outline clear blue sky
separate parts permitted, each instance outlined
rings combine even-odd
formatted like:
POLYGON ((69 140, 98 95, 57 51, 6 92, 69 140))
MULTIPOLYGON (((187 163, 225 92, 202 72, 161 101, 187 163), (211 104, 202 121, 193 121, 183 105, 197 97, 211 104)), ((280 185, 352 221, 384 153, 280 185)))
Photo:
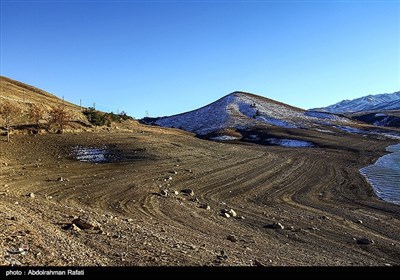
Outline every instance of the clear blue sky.
POLYGON ((36 86, 78 104, 81 98, 86 107, 96 102, 96 107, 108 111, 124 110, 136 118, 143 118, 147 109, 151 116, 170 115, 198 108, 236 90, 247 91, 303 108, 319 107, 369 94, 388 93, 400 90, 400 1, 168 1, 21 1, 1 0, 1 75, 36 86))

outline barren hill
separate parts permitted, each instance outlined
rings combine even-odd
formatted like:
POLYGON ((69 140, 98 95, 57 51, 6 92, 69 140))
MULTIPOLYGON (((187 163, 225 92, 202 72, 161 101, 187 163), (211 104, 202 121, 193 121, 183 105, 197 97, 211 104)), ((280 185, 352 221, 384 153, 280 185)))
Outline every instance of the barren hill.
MULTIPOLYGON (((21 113, 19 117, 15 118, 13 125, 27 124, 29 122, 24 112, 28 112, 33 104, 43 109, 46 115, 48 115, 51 109, 56 106, 62 105, 69 111, 73 121, 83 123, 89 125, 87 119, 82 112, 82 108, 72 103, 65 101, 54 95, 45 91, 18 81, 6 77, 0 76, 0 104, 4 102, 8 102, 18 109, 21 113)), ((0 118, 2 117, 0 113, 0 118)))

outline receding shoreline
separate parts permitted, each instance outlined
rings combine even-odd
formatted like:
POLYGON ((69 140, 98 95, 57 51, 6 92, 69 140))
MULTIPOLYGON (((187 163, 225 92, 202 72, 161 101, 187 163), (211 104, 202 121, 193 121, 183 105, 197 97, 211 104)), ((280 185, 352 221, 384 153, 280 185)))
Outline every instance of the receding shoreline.
POLYGON ((390 153, 379 158, 374 164, 360 169, 360 173, 365 177, 374 190, 375 194, 380 198, 388 202, 400 205, 400 144, 396 144, 394 145, 390 145, 385 149, 390 153))

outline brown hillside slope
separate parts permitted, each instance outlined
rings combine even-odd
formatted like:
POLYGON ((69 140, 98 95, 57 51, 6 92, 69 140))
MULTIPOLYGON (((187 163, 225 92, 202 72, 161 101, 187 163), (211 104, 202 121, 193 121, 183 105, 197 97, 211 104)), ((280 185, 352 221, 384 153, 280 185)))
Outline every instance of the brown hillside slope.
MULTIPOLYGON (((6 77, 0 76, 0 105, 6 102, 17 108, 20 113, 18 116, 14 116, 11 125, 15 126, 31 124, 27 115, 33 104, 41 108, 44 112, 44 119, 47 119, 52 108, 61 105, 65 107, 71 117, 71 121, 89 125, 86 117, 84 116, 80 107, 72 103, 63 100, 52 94, 40 89, 6 77)), ((0 122, 2 122, 4 116, 0 115, 0 122)))

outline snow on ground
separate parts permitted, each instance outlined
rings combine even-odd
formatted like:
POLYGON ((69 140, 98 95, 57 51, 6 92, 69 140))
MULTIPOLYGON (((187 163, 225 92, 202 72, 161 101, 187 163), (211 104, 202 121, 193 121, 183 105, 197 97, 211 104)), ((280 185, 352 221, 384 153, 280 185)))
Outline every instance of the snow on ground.
POLYGON ((225 141, 229 141, 238 140, 241 138, 225 135, 221 135, 219 136, 218 136, 210 138, 210 140, 225 141))
POLYGON ((106 160, 105 156, 106 152, 106 148, 97 148, 85 147, 77 146, 72 148, 72 153, 75 158, 80 161, 85 162, 98 163, 107 161, 106 160))
POLYGON ((373 125, 378 126, 387 126, 388 122, 388 120, 391 118, 387 117, 384 117, 382 120, 376 121, 373 123, 373 125))
POLYGON ((314 145, 313 143, 306 141, 296 140, 292 139, 288 139, 270 138, 265 139, 271 144, 276 145, 278 145, 284 147, 313 147, 314 145))
POLYGON ((234 92, 208 105, 193 111, 172 116, 160 118, 154 123, 161 126, 178 128, 204 135, 217 130, 226 128, 247 129, 255 125, 262 123, 269 125, 287 128, 306 128, 311 127, 322 120, 328 121, 330 126, 332 122, 341 123, 348 121, 347 119, 325 113, 320 113, 306 112, 302 110, 264 98, 240 92, 234 92))
POLYGON ((257 115, 256 120, 261 121, 268 124, 275 126, 287 128, 296 128, 298 127, 294 125, 287 122, 283 120, 276 119, 272 117, 258 116, 257 115))
POLYGON ((336 128, 349 133, 362 134, 368 134, 368 131, 363 130, 347 126, 333 126, 336 128))
POLYGON ((321 129, 318 128, 314 130, 325 133, 333 134, 335 132, 329 131, 331 130, 321 129))

